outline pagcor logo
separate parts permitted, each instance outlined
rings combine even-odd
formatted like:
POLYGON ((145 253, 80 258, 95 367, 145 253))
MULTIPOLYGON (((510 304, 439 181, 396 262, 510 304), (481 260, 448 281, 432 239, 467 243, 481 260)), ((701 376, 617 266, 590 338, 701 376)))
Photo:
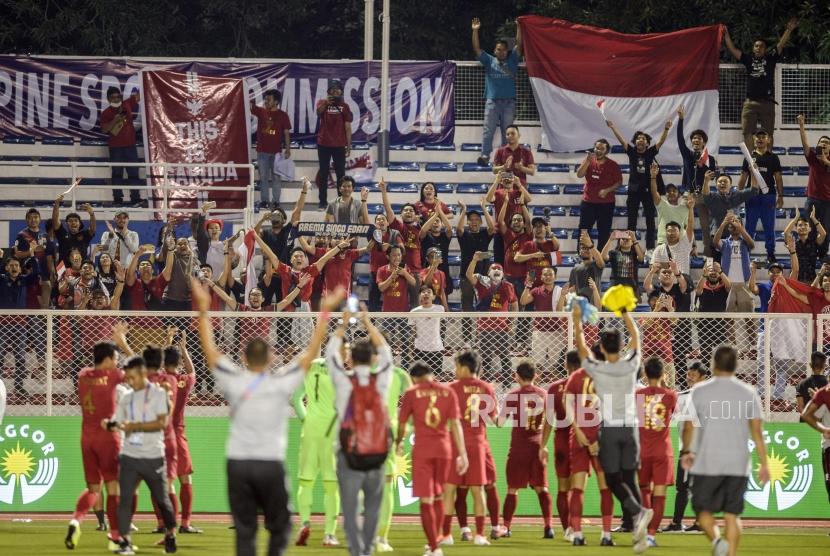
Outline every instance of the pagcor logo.
MULTIPOLYGON (((775 494, 775 511, 781 511, 793 507, 805 497, 811 485, 814 473, 813 464, 809 462, 810 453, 807 448, 801 448, 799 438, 795 436, 785 437, 784 431, 779 430, 774 432, 764 431, 764 440, 768 447, 768 462, 770 481, 761 488, 755 479, 759 465, 749 477, 745 500, 751 505, 763 511, 770 509, 773 489, 775 494)), ((750 452, 755 453, 755 445, 750 439, 749 444, 750 452)))
POLYGON ((41 498, 51 489, 57 478, 59 466, 59 459, 53 455, 55 447, 42 430, 32 430, 28 424, 17 425, 7 424, 0 432, 0 503, 10 504, 14 503, 16 488, 20 485, 21 498, 24 505, 34 502, 41 498))

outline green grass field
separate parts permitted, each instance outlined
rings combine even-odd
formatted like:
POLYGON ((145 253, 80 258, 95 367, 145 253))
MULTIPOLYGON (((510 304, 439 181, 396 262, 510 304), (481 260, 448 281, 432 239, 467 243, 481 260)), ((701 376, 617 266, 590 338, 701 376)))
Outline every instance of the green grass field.
MULTIPOLYGON (((63 545, 66 524, 61 521, 34 521, 30 523, 0 521, 0 556, 44 556, 62 554, 90 555, 107 553, 105 534, 94 530, 94 519, 86 521, 79 547, 70 552, 63 545)), ((456 545, 443 548, 447 556, 481 556, 488 553, 494 555, 505 549, 518 552, 523 556, 549 555, 553 551, 560 554, 577 553, 582 556, 608 554, 609 548, 598 547, 599 530, 593 526, 584 529, 589 546, 577 548, 564 543, 559 536, 553 540, 542 540, 539 527, 516 526, 512 538, 495 541, 491 547, 474 547, 469 543, 459 544, 456 536, 456 545)), ((740 554, 772 555, 777 554, 830 554, 830 540, 826 529, 804 528, 747 528, 740 547, 740 554)), ((179 535, 179 554, 218 555, 233 555, 234 532, 222 524, 200 524, 206 531, 201 535, 179 535)), ((657 539, 660 547, 648 551, 653 554, 705 555, 710 553, 708 542, 699 534, 658 534, 657 539)), ((423 553, 424 537, 419 526, 412 524, 394 526, 390 541, 396 549, 393 554, 419 556, 423 553)), ((347 555, 345 548, 325 548, 321 547, 322 527, 317 527, 313 532, 307 547, 290 547, 287 553, 292 556, 347 555)), ((161 548, 152 545, 160 536, 142 532, 151 530, 153 522, 139 520, 138 526, 143 530, 134 536, 134 541, 140 548, 140 554, 162 554, 161 548)), ((615 535, 617 547, 611 551, 618 554, 631 553, 630 534, 615 535)), ((260 554, 264 554, 265 536, 260 534, 260 554)), ((339 539, 345 544, 342 531, 338 531, 339 539)))

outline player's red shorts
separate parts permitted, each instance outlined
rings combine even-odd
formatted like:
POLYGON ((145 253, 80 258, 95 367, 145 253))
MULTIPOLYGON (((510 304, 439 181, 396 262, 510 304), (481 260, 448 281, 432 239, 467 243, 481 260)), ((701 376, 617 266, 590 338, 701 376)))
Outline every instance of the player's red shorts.
POLYGON ((164 440, 165 454, 165 460, 167 471, 167 475, 168 479, 172 479, 176 478, 178 474, 177 451, 177 440, 175 435, 171 436, 165 436, 164 440))
POLYGON ((489 442, 486 445, 486 451, 485 466, 486 470, 485 475, 487 485, 494 484, 497 478, 497 472, 495 463, 490 449, 489 442))
MULTIPOLYGON (((469 443, 465 443, 469 465, 467 472, 462 476, 457 473, 454 465, 450 465, 447 481, 445 482, 460 486, 481 486, 488 484, 487 471, 487 448, 488 444, 486 440, 481 441, 475 438, 470 438, 473 442, 469 443)), ((458 455, 455 445, 453 445, 451 463, 454 463, 455 459, 458 455)))
POLYGON ((520 489, 528 486, 535 487, 547 487, 548 483, 547 478, 547 466, 540 461, 538 455, 538 447, 534 450, 533 445, 529 445, 532 447, 519 450, 515 450, 511 449, 508 454, 506 466, 506 477, 508 488, 513 489, 520 489))
POLYGON ((90 434, 82 433, 81 443, 83 464, 85 480, 88 484, 99 484, 102 480, 106 482, 118 480, 119 456, 121 445, 121 439, 120 434, 114 434, 101 430, 100 433, 90 434))
POLYGON ((673 457, 664 457, 660 458, 652 458, 642 459, 639 471, 639 485, 646 486, 651 484, 658 485, 670 485, 674 484, 674 462, 673 457))
POLYGON ((177 474, 179 477, 193 474, 192 462, 187 438, 185 435, 184 430, 176 430, 176 448, 177 474))
POLYGON ((554 460, 556 475, 559 478, 569 478, 571 474, 571 465, 569 449, 569 436, 570 430, 566 428, 556 430, 554 438, 554 460))
POLYGON ((591 466, 597 472, 603 472, 597 456, 591 456, 587 447, 580 446, 574 435, 569 438, 569 448, 570 470, 572 474, 583 472, 590 474, 591 466))
POLYGON ((444 485, 447 481, 449 471, 451 463, 450 458, 427 457, 421 457, 413 456, 412 478, 413 480, 413 495, 417 497, 433 497, 442 494, 444 485))

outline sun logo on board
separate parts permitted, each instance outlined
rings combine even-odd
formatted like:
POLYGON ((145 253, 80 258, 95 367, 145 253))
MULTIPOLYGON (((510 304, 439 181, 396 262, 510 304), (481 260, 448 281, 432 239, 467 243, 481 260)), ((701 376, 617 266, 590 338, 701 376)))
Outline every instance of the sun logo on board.
MULTIPOLYGON (((760 470, 760 463, 756 464, 753 471, 748 478, 745 500, 754 507, 763 511, 779 512, 793 507, 805 497, 811 486, 814 473, 813 465, 808 461, 809 450, 800 446, 800 441, 796 436, 785 437, 784 431, 765 431, 765 441, 769 448, 767 460, 770 478, 768 483, 761 485, 756 479, 760 470)), ((755 453, 755 446, 750 444, 751 451, 755 453)))
POLYGON ((31 477, 31 473, 34 466, 34 461, 31 450, 21 448, 18 440, 15 447, 5 453, 0 465, 3 469, 0 473, 4 478, 9 478, 13 475, 19 479, 22 476, 31 477))
POLYGON ((59 465, 59 458, 55 456, 55 444, 49 441, 43 430, 34 429, 28 424, 17 425, 7 424, 0 432, 0 507, 4 504, 13 505, 20 502, 25 505, 37 501, 49 492, 57 480, 59 465), (15 500, 18 489, 21 497, 15 500))

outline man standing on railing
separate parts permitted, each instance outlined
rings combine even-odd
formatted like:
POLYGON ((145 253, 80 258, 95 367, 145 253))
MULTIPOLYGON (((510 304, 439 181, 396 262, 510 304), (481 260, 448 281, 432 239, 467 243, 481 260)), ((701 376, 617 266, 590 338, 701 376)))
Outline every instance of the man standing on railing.
POLYGON ((480 46, 479 33, 481 22, 477 17, 472 19, 472 46, 478 60, 484 67, 485 79, 485 104, 481 154, 478 159, 478 164, 484 166, 488 164, 493 144, 493 138, 497 125, 501 131, 501 146, 507 143, 506 131, 513 123, 515 114, 516 92, 516 78, 522 54, 520 35, 517 28, 516 46, 511 50, 506 39, 497 39, 493 55, 483 51, 480 46))
POLYGON ((263 209, 269 207, 273 210, 280 207, 280 178, 274 171, 274 164, 277 154, 283 152, 284 159, 289 159, 291 155, 290 142, 291 123, 288 114, 279 108, 282 97, 281 93, 275 89, 270 89, 264 92, 264 106, 258 107, 252 99, 250 103, 251 114, 257 118, 257 165, 260 178, 260 187, 261 205, 263 209), (269 203, 269 191, 271 199, 269 203))
MULTIPOLYGON (((138 109, 139 95, 136 91, 127 100, 123 100, 122 94, 118 87, 108 87, 107 92, 107 98, 109 105, 101 114, 100 119, 101 131, 108 135, 109 157, 111 163, 138 163, 136 132, 133 123, 133 112, 138 109)), ((119 187, 126 169, 128 184, 134 186, 140 185, 138 166, 112 166, 112 172, 113 200, 115 205, 123 205, 123 193, 119 187)), ((141 202, 140 192, 136 189, 130 189, 130 203, 134 206, 140 206, 141 202)))
POLYGON ((598 244, 604 246, 610 236, 614 214, 615 200, 615 191, 622 186, 622 175, 619 165, 608 157, 610 146, 606 139, 600 138, 594 144, 594 148, 585 158, 578 168, 576 174, 578 178, 585 180, 580 211, 579 230, 590 230, 596 225, 598 232, 598 244))
POLYGON ((786 45, 792 33, 798 25, 798 19, 792 18, 787 22, 785 30, 775 48, 768 52, 766 42, 762 39, 756 39, 753 43, 752 54, 743 52, 734 45, 729 31, 725 27, 724 38, 727 49, 747 70, 747 81, 746 98, 743 104, 741 116, 742 130, 747 147, 752 147, 752 138, 756 131, 759 121, 762 128, 770 132, 769 141, 771 149, 773 142, 772 134, 775 124, 775 110, 774 85, 775 67, 780 60, 780 52, 786 45))

